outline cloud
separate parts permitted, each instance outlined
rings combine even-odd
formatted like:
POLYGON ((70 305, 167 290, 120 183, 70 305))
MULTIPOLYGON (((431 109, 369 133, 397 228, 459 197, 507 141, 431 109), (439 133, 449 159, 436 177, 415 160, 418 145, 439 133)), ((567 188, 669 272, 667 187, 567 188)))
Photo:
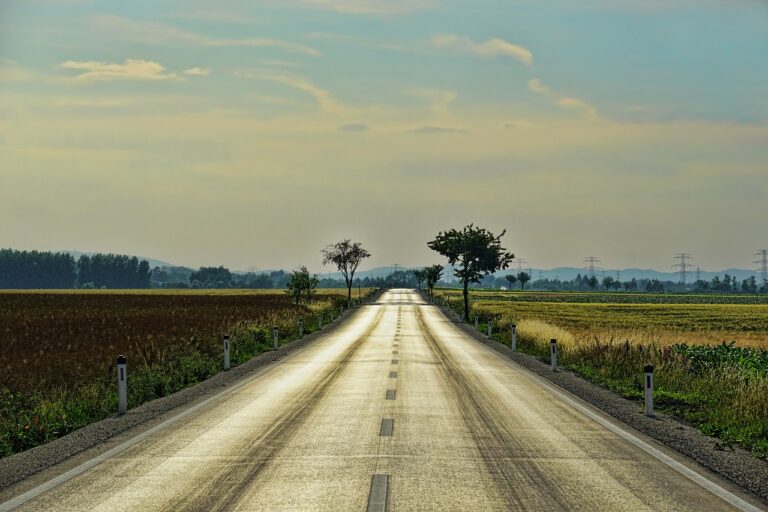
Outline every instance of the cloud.
POLYGON ((595 107, 587 102, 577 98, 564 96, 554 91, 549 87, 543 84, 540 79, 535 78, 528 81, 528 88, 533 92, 553 98, 555 104, 564 108, 581 110, 589 115, 589 117, 597 119, 599 116, 595 107))
POLYGON ((319 107, 323 110, 333 113, 340 113, 348 110, 333 98, 330 92, 318 86, 307 79, 298 75, 266 73, 253 73, 245 71, 236 70, 234 75, 244 77, 270 81, 282 84, 289 87, 303 92, 313 97, 319 107))
POLYGON ((59 66, 65 69, 71 69, 85 72, 75 77, 79 80, 165 80, 178 78, 175 73, 166 73, 166 69, 159 63, 152 61, 137 59, 126 59, 123 64, 92 61, 68 61, 64 62, 59 66))
POLYGON ((159 22, 140 21, 113 15, 99 15, 90 18, 90 22, 95 28, 107 31, 111 34, 136 42, 157 44, 176 43, 206 47, 270 47, 290 52, 313 56, 319 56, 320 52, 308 46, 283 40, 268 38, 243 38, 231 39, 210 37, 181 29, 159 22))
POLYGON ((173 15, 176 18, 188 19, 201 21, 240 24, 251 24, 266 23, 265 19, 245 15, 241 13, 221 11, 217 10, 195 10, 191 11, 180 12, 173 15))
POLYGON ((511 57, 521 62, 526 65, 532 65, 534 58, 532 52, 523 46, 517 45, 500 38, 492 38, 482 42, 476 42, 466 37, 453 34, 438 34, 433 36, 430 42, 431 46, 436 48, 454 50, 487 58, 503 56, 511 57))
POLYGON ((431 105, 431 109, 436 116, 444 116, 449 114, 449 106, 457 99, 458 95, 456 91, 447 90, 424 88, 413 88, 404 92, 408 95, 428 100, 431 105))
POLYGON ((210 73, 210 69, 208 68, 193 67, 185 70, 182 72, 184 75, 195 76, 208 76, 210 73))
POLYGON ((322 9, 331 10, 345 14, 370 15, 386 16, 407 14, 436 8, 439 4, 438 0, 300 0, 301 5, 322 9))
POLYGON ((578 109, 582 110, 594 118, 598 117, 596 110, 593 106, 586 102, 582 100, 576 98, 566 97, 561 97, 557 102, 557 104, 563 107, 571 109, 578 109))
POLYGON ((13 60, 6 58, 4 58, 0 57, 0 65, 17 65, 17 62, 13 60))
POLYGON ((362 123, 350 123, 338 127, 338 130, 342 132, 354 133, 358 133, 365 132, 370 130, 370 126, 362 123))
POLYGON ((422 126, 408 131, 411 133, 420 134, 427 134, 466 133, 469 131, 464 128, 459 128, 436 126, 422 126))

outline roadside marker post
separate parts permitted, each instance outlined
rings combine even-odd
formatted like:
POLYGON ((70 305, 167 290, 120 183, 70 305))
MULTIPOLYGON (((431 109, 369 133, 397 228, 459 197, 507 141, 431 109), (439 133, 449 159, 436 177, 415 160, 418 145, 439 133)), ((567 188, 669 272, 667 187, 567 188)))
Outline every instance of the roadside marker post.
POLYGON ((551 349, 550 354, 551 352, 551 368, 553 372, 558 372, 557 353, 557 343, 556 339, 551 339, 550 343, 551 349))
POLYGON ((230 370, 230 335, 223 335, 224 357, 224 367, 223 365, 224 370, 230 370))
POLYGON ((479 318, 476 314, 474 318, 475 329, 477 330, 479 327, 479 318))
POLYGON ((273 330, 273 348, 275 351, 278 350, 279 344, 279 332, 278 327, 274 327, 273 330))
POLYGON ((317 321, 318 329, 322 329, 323 327, 323 325, 322 314, 318 314, 317 317, 317 321))
POLYGON ((516 351, 517 337, 516 328, 516 324, 512 324, 511 327, 511 349, 514 353, 516 351))
POLYGON ((304 322, 303 318, 300 318, 298 322, 299 338, 301 338, 303 337, 304 329, 304 322))
POLYGON ((654 377, 654 365, 645 365, 644 369, 645 377, 645 415, 649 417, 654 417, 653 391, 654 387, 653 377, 654 377))
POLYGON ((493 329, 493 320, 489 320, 487 328, 487 334, 490 339, 492 337, 493 329))
POLYGON ((118 415, 124 415, 127 411, 127 358, 123 355, 119 355, 117 358, 118 390, 118 415))

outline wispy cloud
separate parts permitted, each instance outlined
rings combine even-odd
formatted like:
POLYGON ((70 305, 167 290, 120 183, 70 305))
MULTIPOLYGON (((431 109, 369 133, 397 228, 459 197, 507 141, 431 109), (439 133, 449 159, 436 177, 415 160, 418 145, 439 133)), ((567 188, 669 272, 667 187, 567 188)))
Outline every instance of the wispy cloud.
POLYGON ((13 60, 6 58, 4 58, 0 57, 0 64, 15 65, 17 65, 17 62, 13 60))
POLYGON ((440 5, 438 0, 299 0, 302 5, 323 9, 332 10, 341 13, 348 14, 386 16, 399 15, 432 9, 440 5))
POLYGON ((564 108, 580 110, 589 115, 589 117, 597 119, 599 116, 596 108, 586 101, 576 98, 561 95, 548 86, 544 85, 539 78, 535 78, 528 81, 528 88, 533 92, 551 97, 555 104, 564 108))
POLYGON ((79 80, 165 80, 178 78, 175 73, 167 73, 166 68, 157 62, 138 59, 126 59, 122 64, 92 61, 65 61, 59 66, 65 69, 79 70, 83 72, 75 77, 79 80))
POLYGON ((269 23, 267 19, 248 16, 241 13, 218 10, 193 10, 175 13, 173 17, 177 18, 211 22, 239 24, 262 24, 269 23))
POLYGON ((255 73, 246 71, 236 70, 234 75, 278 83, 305 93, 311 96, 322 110, 333 113, 341 113, 347 110, 343 105, 334 99, 330 92, 315 84, 301 76, 292 74, 268 72, 259 72, 255 73))
POLYGON ((532 52, 528 49, 522 46, 514 44, 500 38, 492 38, 482 42, 478 42, 466 37, 453 34, 437 34, 432 37, 430 44, 436 48, 452 50, 468 53, 487 58, 504 56, 513 58, 527 65, 532 65, 534 58, 532 52))
POLYGON ((182 72, 184 75, 195 76, 208 76, 210 73, 210 69, 208 68, 193 67, 185 70, 182 72))
POLYGON ((422 88, 413 88, 405 91, 406 94, 416 97, 425 99, 430 102, 432 112, 438 116, 444 116, 449 114, 449 106, 457 99, 458 95, 456 91, 438 89, 422 88))
POLYGON ((215 38, 180 29, 164 23, 151 21, 141 21, 113 15, 99 15, 90 18, 90 22, 95 28, 106 31, 115 36, 138 42, 159 44, 176 43, 198 46, 211 47, 270 47, 289 52, 313 56, 319 56, 320 52, 306 45, 272 38, 215 38))

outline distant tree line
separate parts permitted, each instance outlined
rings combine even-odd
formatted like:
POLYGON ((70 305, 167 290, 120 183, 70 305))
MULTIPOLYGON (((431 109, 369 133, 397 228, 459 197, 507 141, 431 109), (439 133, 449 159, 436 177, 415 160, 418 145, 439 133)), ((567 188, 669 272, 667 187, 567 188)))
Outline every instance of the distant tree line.
MULTIPOLYGON (((663 281, 656 279, 633 279, 621 281, 609 276, 599 278, 593 275, 579 274, 573 280, 545 279, 531 280, 531 276, 525 272, 498 277, 493 275, 488 275, 472 286, 473 288, 510 289, 526 289, 525 282, 532 281, 527 289, 542 291, 594 291, 668 293, 741 293, 749 294, 768 293, 768 283, 760 283, 755 276, 740 281, 726 273, 723 277, 716 276, 710 281, 701 280, 687 284, 671 281, 663 281)), ((449 284, 451 288, 458 284, 449 284)))
POLYGON ((150 269, 147 261, 128 256, 109 254, 82 255, 77 261, 69 253, 59 253, 35 251, 21 251, 3 248, 0 252, 0 288, 9 289, 60 289, 83 288, 148 288, 150 284, 150 269))

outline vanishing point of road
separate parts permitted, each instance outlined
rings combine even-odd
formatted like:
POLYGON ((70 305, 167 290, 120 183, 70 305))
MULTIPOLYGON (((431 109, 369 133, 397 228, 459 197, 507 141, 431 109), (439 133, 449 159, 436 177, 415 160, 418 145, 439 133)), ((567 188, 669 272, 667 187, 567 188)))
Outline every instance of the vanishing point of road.
POLYGON ((236 510, 293 511, 554 510, 688 510, 693 511, 758 510, 669 451, 617 423, 477 341, 412 290, 393 290, 352 312, 345 321, 305 347, 256 372, 192 411, 170 420, 150 434, 126 440, 108 456, 75 467, 5 503, 0 509, 117 511, 236 510))

